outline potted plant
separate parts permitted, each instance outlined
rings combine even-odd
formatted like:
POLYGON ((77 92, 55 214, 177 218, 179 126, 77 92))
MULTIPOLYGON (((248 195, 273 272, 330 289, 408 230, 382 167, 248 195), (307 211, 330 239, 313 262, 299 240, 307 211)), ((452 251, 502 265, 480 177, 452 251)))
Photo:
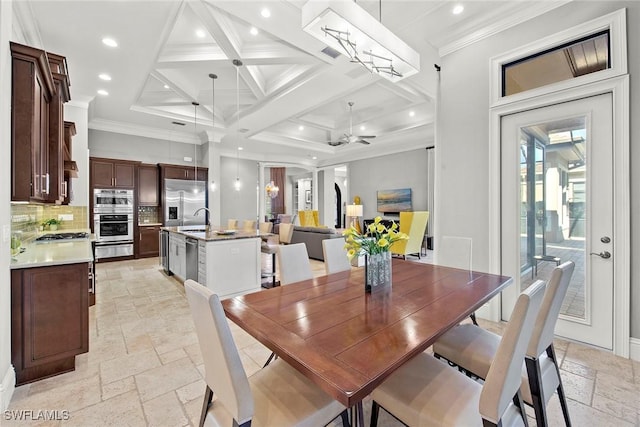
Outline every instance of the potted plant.
POLYGON ((57 230, 59 224, 60 226, 61 222, 59 219, 51 218, 43 221, 42 224, 43 227, 48 227, 49 230, 53 231, 57 230))

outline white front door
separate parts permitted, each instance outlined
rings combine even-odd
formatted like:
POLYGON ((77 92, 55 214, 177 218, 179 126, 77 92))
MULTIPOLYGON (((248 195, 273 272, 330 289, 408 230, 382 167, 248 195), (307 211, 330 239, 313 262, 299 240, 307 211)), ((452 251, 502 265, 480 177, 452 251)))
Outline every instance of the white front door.
POLYGON ((572 260, 576 266, 556 329, 557 335, 609 349, 613 348, 613 233, 613 147, 612 94, 606 93, 569 102, 561 103, 501 117, 501 273, 513 277, 516 285, 503 294, 502 316, 504 320, 509 318, 519 292, 538 279, 547 280, 557 263, 572 260))

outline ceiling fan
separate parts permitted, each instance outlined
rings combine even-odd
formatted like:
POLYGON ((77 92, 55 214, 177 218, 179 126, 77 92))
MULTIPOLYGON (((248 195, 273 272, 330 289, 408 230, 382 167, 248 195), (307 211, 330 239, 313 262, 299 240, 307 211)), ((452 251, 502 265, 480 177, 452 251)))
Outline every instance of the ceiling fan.
POLYGON ((351 101, 348 103, 350 110, 350 119, 349 134, 346 133, 340 138, 336 141, 330 141, 327 143, 331 146, 337 146, 344 145, 356 142, 368 145, 371 143, 365 139, 375 138, 377 136, 369 135, 353 135, 352 123, 353 119, 352 114, 352 107, 355 103, 351 101))

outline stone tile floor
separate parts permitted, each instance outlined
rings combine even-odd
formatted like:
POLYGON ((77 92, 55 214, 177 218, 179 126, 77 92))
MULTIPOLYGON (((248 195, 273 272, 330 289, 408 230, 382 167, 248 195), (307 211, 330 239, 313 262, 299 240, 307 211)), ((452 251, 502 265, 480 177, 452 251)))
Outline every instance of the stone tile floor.
MULTIPOLYGON (((68 419, 59 421, 9 421, 7 413, 1 414, 0 426, 197 426, 205 386, 200 352, 182 285, 161 272, 157 258, 97 264, 97 304, 90 309, 90 352, 76 357, 76 371, 16 388, 8 411, 29 411, 48 410, 68 411, 68 419)), ((558 341, 556 349, 561 362, 562 374, 574 426, 640 426, 640 363, 613 356, 607 352, 566 341, 558 341)), ((271 352, 234 324, 230 323, 247 374, 251 375, 259 369, 271 352)), ((550 405, 551 426, 564 426, 558 402, 554 396, 550 405)), ((401 424, 382 411, 379 426, 388 427, 401 424)), ((325 274, 322 262, 311 261, 315 275, 325 274)), ((500 332, 501 324, 482 322, 483 327, 500 332)), ((369 421, 370 401, 365 400, 365 420, 369 421)), ((429 262, 430 254, 420 261, 429 262)))

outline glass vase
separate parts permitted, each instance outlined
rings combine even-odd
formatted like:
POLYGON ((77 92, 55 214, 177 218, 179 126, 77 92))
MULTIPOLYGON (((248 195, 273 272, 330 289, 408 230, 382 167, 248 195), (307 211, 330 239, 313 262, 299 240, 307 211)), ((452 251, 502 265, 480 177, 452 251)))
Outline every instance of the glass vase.
POLYGON ((365 292, 374 292, 380 290, 388 289, 391 287, 392 271, 391 252, 382 252, 377 254, 367 255, 365 263, 365 292))

